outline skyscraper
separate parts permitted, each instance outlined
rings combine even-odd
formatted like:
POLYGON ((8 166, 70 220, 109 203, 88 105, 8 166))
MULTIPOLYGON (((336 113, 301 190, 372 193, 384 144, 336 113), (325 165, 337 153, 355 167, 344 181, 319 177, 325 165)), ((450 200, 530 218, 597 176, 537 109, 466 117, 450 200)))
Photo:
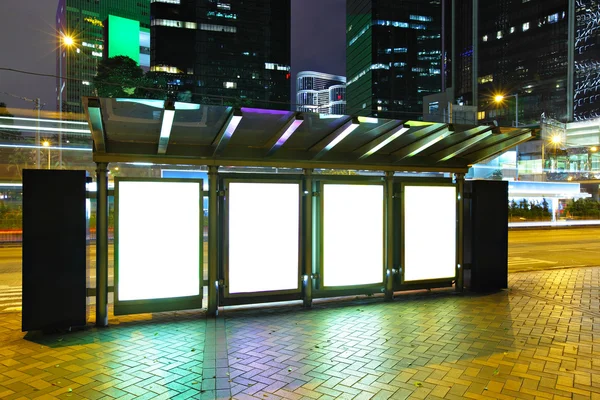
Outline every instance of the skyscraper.
POLYGON ((600 73, 600 50, 597 45, 600 5, 597 0, 558 0, 515 2, 508 0, 501 0, 493 2, 466 0, 445 0, 456 7, 455 43, 456 47, 453 59, 453 86, 457 102, 477 105, 485 120, 495 120, 502 125, 514 125, 516 120, 516 95, 518 95, 518 117, 520 124, 539 123, 541 114, 560 121, 578 121, 598 117, 600 112, 596 99, 600 85, 596 78, 600 73), (495 94, 514 95, 510 103, 496 104, 493 99, 495 94))
POLYGON ((141 29, 149 29, 150 15, 150 0, 59 0, 56 17, 56 69, 57 73, 56 88, 56 100, 57 110, 64 112, 82 113, 81 97, 93 95, 92 81, 97 71, 97 63, 102 59, 105 46, 105 25, 110 15, 125 18, 138 22, 141 29))
POLYGON ((151 25, 151 71, 166 73, 170 89, 175 92, 190 92, 193 100, 205 104, 221 104, 252 105, 257 107, 290 109, 290 0, 249 0, 243 1, 217 0, 161 0, 152 2, 151 9, 152 20, 151 25))
POLYGON ((341 115, 346 114, 346 98, 345 94, 346 82, 346 78, 342 76, 337 76, 320 72, 308 71, 302 71, 297 74, 297 97, 296 102, 298 111, 307 112, 315 112, 325 114, 332 114, 341 115))
POLYGON ((353 114, 412 119, 420 118, 422 113, 423 96, 442 91, 442 9, 441 0, 347 0, 347 105, 348 113, 353 114))

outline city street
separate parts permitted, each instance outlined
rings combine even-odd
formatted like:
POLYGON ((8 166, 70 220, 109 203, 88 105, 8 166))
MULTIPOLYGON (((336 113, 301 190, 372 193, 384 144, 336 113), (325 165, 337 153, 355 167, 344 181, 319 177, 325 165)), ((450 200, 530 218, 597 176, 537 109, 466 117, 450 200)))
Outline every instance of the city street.
MULTIPOLYGON (((509 231, 509 273, 564 268, 600 266, 600 228, 575 228, 573 229, 539 229, 513 230, 509 231)), ((0 248, 0 311, 21 311, 21 260, 22 250, 20 246, 0 248)), ((95 266, 95 246, 90 246, 88 266, 91 286, 94 286, 95 266)), ((113 284, 113 270, 114 260, 113 247, 111 244, 109 254, 109 285, 113 284)), ((207 260, 205 256, 205 270, 207 260)))
POLYGON ((509 272, 518 272, 571 267, 600 266, 600 228, 575 228, 573 229, 553 229, 515 230, 509 231, 509 272))

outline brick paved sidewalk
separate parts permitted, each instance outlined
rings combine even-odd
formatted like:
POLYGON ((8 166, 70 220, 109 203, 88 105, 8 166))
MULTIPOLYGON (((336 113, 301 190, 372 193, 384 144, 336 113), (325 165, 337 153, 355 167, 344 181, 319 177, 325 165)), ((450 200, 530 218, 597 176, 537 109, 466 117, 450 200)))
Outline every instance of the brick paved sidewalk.
POLYGON ((94 328, 62 335, 21 334, 19 313, 0 314, 0 399, 65 398, 113 399, 254 398, 262 399, 401 398, 545 399, 600 398, 600 361, 593 358, 600 352, 593 333, 600 320, 600 267, 511 274, 509 291, 486 295, 457 295, 448 291, 400 295, 393 303, 384 303, 381 298, 336 302, 316 303, 312 310, 303 310, 297 306, 269 307, 265 309, 226 309, 217 320, 206 319, 202 312, 183 312, 110 318, 111 327, 104 329, 94 328))

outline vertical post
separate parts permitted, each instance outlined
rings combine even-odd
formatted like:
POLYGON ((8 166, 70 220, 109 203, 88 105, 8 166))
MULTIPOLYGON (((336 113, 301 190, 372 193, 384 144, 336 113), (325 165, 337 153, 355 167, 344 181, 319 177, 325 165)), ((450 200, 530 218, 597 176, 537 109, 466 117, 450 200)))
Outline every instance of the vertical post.
POLYGON ((40 98, 36 98, 35 103, 37 110, 37 128, 35 140, 36 148, 36 168, 40 170, 40 160, 41 156, 40 141, 40 132, 39 128, 40 122, 41 104, 41 100, 40 98))
POLYGON ((473 0, 472 5, 473 14, 472 17, 472 44, 473 48, 472 63, 472 99, 473 105, 476 109, 476 113, 478 110, 478 40, 479 36, 478 27, 478 10, 479 0, 473 0))
POLYGON ((394 248, 393 235, 394 220, 393 215, 393 182, 394 172, 388 171, 385 175, 385 197, 384 201, 385 219, 385 235, 384 239, 386 275, 385 294, 385 300, 390 302, 393 298, 393 273, 394 269, 393 260, 393 252, 394 248))
MULTIPOLYGON (((515 171, 516 179, 518 182, 519 178, 519 149, 518 145, 516 145, 515 150, 515 161, 516 165, 515 166, 515 171)), ((516 105, 516 107, 515 124, 518 129, 519 126, 519 112, 518 93, 515 93, 516 105)))
POLYGON ((218 291, 219 287, 218 278, 218 166, 209 166, 208 170, 209 184, 209 204, 208 249, 208 316, 217 316, 218 312, 218 291))
MULTIPOLYGON (((59 160, 58 164, 60 169, 62 169, 62 132, 63 126, 62 122, 63 118, 62 111, 62 85, 63 87, 62 78, 62 67, 61 69, 61 102, 60 106, 61 110, 60 121, 60 129, 58 134, 59 160)), ((68 51, 63 45, 64 38, 61 36, 60 40, 61 56, 62 61, 62 53, 63 47, 65 50, 66 64, 65 66, 68 71, 68 51)))
POLYGON ((313 169, 304 169, 303 211, 303 222, 302 226, 304 227, 302 245, 303 253, 303 283, 304 287, 303 300, 303 307, 308 308, 312 307, 312 289, 313 259, 312 254, 313 224, 312 225, 313 218, 313 201, 312 190, 313 182, 312 177, 313 169))
POLYGON ((567 122, 570 122, 574 120, 574 82, 575 76, 574 67, 575 59, 574 61, 575 53, 576 30, 575 23, 576 18, 575 11, 575 0, 568 0, 568 7, 567 15, 568 19, 568 24, 567 57, 567 91, 566 95, 567 99, 567 122))
POLYGON ((454 97, 451 99, 452 103, 455 101, 456 94, 458 89, 456 78, 458 65, 456 53, 456 0, 452 0, 451 9, 451 46, 451 86, 453 89, 454 97))
POLYGON ((62 69, 63 47, 63 37, 61 33, 59 40, 59 52, 60 50, 59 59, 59 105, 59 146, 61 146, 62 138, 61 134, 63 126, 62 122, 63 114, 62 116, 63 106, 63 100, 62 96, 63 88, 63 73, 62 69))
POLYGON ((457 186, 457 251, 456 274, 456 284, 455 288, 457 292, 462 292, 464 287, 464 213, 464 173, 455 173, 455 179, 457 186))
POLYGON ((97 163, 97 206, 96 229, 96 326, 105 328, 108 324, 108 163, 97 163))

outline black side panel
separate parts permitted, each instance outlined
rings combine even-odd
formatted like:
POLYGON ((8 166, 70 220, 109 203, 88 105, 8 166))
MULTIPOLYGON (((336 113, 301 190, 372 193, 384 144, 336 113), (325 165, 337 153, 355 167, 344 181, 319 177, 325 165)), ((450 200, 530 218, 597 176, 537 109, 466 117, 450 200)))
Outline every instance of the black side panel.
POLYGON ((87 320, 86 293, 86 275, 87 265, 86 242, 87 229, 86 210, 86 171, 42 170, 23 170, 23 229, 22 258, 22 285, 23 295, 22 331, 57 329, 86 325, 87 320))
POLYGON ((465 226, 465 234, 470 230, 470 240, 465 240, 465 250, 466 262, 470 257, 471 267, 471 290, 479 292, 492 291, 507 288, 508 284, 508 181, 472 181, 466 183, 465 191, 471 194, 470 202, 465 200, 465 204, 470 203, 470 207, 465 206, 465 223, 471 226, 465 226))

